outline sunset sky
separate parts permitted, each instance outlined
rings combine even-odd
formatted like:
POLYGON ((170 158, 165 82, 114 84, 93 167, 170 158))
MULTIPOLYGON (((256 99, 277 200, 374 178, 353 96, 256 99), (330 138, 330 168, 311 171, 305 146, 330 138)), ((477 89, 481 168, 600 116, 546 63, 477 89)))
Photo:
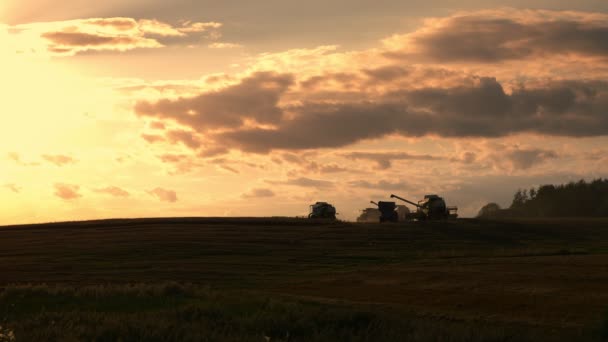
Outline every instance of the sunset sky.
POLYGON ((526 1, 462 0, 290 1, 132 0, 3 0, 0 6, 0 116, 0 224, 122 217, 191 216, 306 216, 309 204, 325 200, 336 205, 340 218, 353 220, 371 200, 385 200, 392 193, 416 200, 429 193, 440 194, 464 216, 474 216, 482 205, 492 201, 507 206, 517 188, 608 176, 608 1, 530 0, 526 1))

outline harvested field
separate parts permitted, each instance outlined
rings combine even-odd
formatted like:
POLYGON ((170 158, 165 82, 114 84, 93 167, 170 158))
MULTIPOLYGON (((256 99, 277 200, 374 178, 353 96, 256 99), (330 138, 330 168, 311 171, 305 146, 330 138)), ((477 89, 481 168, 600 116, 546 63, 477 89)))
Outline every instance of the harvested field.
POLYGON ((0 300, 0 325, 11 328, 18 340, 55 339, 97 339, 107 335, 107 341, 131 331, 132 340, 145 339, 140 330, 149 325, 156 325, 158 340, 196 340, 204 325, 213 340, 291 340, 418 340, 601 340, 608 329, 608 220, 600 219, 482 221, 460 220, 452 222, 395 224, 361 224, 280 218, 173 218, 95 221, 0 227, 0 283, 4 288, 0 300), (217 316, 217 324, 202 312, 184 324, 180 318, 183 310, 208 310, 212 307, 217 316), (50 329, 47 320, 75 327, 73 331, 50 329), (162 326, 180 326, 181 336, 173 336, 162 326), (227 333, 232 324, 236 334, 227 333), (85 319, 75 321, 77 313, 85 319), (43 334, 34 336, 33 329, 43 334))

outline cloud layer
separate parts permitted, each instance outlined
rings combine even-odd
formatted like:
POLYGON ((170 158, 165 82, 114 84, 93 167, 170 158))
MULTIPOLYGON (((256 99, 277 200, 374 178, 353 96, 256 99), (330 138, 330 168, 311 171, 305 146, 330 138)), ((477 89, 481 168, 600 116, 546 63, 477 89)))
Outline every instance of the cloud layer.
MULTIPOLYGON (((298 150, 346 146, 365 139, 381 138, 394 133, 408 138, 435 135, 446 137, 498 137, 520 133, 533 133, 560 136, 598 136, 608 134, 608 83, 601 81, 559 81, 520 87, 507 92, 502 84, 493 78, 482 77, 471 80, 463 80, 463 84, 452 87, 428 87, 417 89, 393 89, 369 101, 316 102, 279 106, 280 97, 289 83, 285 81, 276 86, 276 79, 289 80, 295 75, 266 75, 247 78, 238 85, 193 99, 163 100, 156 103, 141 102, 135 107, 138 115, 173 120, 192 129, 198 133, 207 133, 205 137, 223 146, 249 152, 266 153, 272 150, 298 150), (247 118, 259 123, 272 124, 272 127, 245 127, 247 118), (210 128, 224 128, 221 133, 208 133, 210 128), (272 87, 260 86, 270 79, 272 87)), ((199 145, 189 136, 185 145, 195 148, 199 145)), ((173 137, 173 141, 184 141, 173 137)))
POLYGON ((89 51, 126 51, 141 48, 159 48, 177 41, 185 39, 189 36, 199 37, 212 31, 214 36, 219 36, 218 30, 223 24, 215 22, 186 22, 176 26, 153 19, 143 19, 137 20, 132 18, 116 17, 110 18, 95 18, 20 25, 12 28, 12 30, 29 38, 30 47, 44 46, 50 54, 58 56, 70 56, 89 51), (42 38, 40 42, 37 38, 42 38))
POLYGON ((438 62, 461 62, 494 63, 508 60, 551 57, 555 55, 584 55, 605 58, 608 53, 608 15, 570 12, 498 10, 469 13, 462 13, 446 18, 426 20, 426 27, 412 34, 394 36, 384 42, 394 50, 387 52, 387 56, 398 58, 410 58, 415 57, 429 59, 438 62))
MULTIPOLYGON (((221 146, 224 153, 233 150, 266 154, 274 150, 303 150, 344 147, 364 140, 379 139, 388 136, 419 137, 434 136, 456 138, 475 137, 494 138, 526 133, 552 136, 587 137, 608 135, 608 83, 602 78, 564 78, 557 70, 549 77, 521 76, 532 59, 542 58, 549 63, 562 63, 564 58, 574 61, 595 58, 598 64, 608 66, 608 16, 571 12, 501 10, 464 13, 426 21, 424 27, 409 34, 394 36, 383 41, 382 48, 346 54, 334 52, 328 48, 261 56, 253 71, 239 78, 232 78, 228 86, 202 91, 200 95, 138 102, 134 110, 139 116, 172 122, 189 130, 187 139, 181 139, 169 131, 164 136, 171 143, 183 143, 192 149, 203 148, 196 141, 205 141, 205 146, 221 146), (481 62, 486 64, 478 73, 450 66, 451 62, 468 63, 465 69, 474 68, 481 62), (521 64, 505 66, 503 60, 521 64), (277 71, 258 71, 270 68, 275 64, 277 71), (283 71, 281 65, 290 65, 283 71)), ((390 167, 390 158, 373 157, 380 168, 390 167)))

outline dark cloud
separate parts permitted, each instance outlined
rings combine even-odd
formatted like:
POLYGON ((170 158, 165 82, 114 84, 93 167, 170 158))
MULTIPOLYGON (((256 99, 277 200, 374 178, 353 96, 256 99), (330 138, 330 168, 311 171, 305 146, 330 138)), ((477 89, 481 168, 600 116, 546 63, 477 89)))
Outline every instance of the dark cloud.
POLYGON ((428 120, 433 121, 433 128, 428 132, 444 136, 468 136, 497 137, 514 133, 529 132, 560 136, 596 136, 608 134, 608 118, 605 114, 608 109, 608 82, 567 81, 553 82, 534 88, 521 87, 507 95, 501 84, 492 78, 481 78, 476 84, 445 89, 425 89, 402 93, 396 95, 405 97, 412 108, 429 113, 428 120))
POLYGON ((387 169, 391 167, 393 161, 398 160, 432 161, 444 159, 441 157, 429 155, 412 154, 405 152, 351 152, 342 154, 343 157, 354 160, 365 160, 372 161, 376 163, 379 169, 387 169))
POLYGON ((57 166, 63 166, 63 165, 76 163, 75 159, 69 156, 63 155, 42 155, 42 158, 47 161, 56 165, 57 166))
POLYGON ((273 197, 276 195, 275 194, 272 190, 264 188, 255 188, 257 189, 252 189, 251 191, 242 194, 242 197, 246 199, 255 198, 264 198, 273 197))
POLYGON ((279 100, 293 82, 293 76, 268 72, 260 72, 243 79, 240 83, 215 92, 204 93, 196 97, 182 98, 175 100, 165 99, 154 103, 143 101, 137 103, 135 107, 136 113, 141 116, 147 116, 173 120, 179 123, 193 128, 198 131, 206 131, 211 129, 228 127, 232 128, 241 126, 248 119, 265 124, 273 124, 279 122, 283 116, 283 111, 278 105, 279 100))
MULTIPOLYGON (((140 103, 136 109, 140 115, 149 115, 176 120, 199 132, 221 125, 225 130, 219 133, 209 132, 205 137, 225 151, 232 149, 258 153, 267 153, 272 150, 301 150, 321 148, 342 147, 362 140, 380 138, 392 134, 413 137, 432 135, 447 137, 498 137, 519 133, 535 133, 559 136, 598 136, 608 134, 608 81, 556 81, 530 86, 521 85, 508 93, 495 78, 466 78, 461 85, 444 88, 395 89, 373 100, 363 101, 335 102, 324 101, 299 103, 278 107, 280 97, 293 77, 264 73, 245 79, 242 83, 211 94, 203 94, 195 99, 163 100, 156 104, 140 103), (240 126, 245 118, 272 122, 274 128, 247 128, 240 126), (259 88, 265 80, 270 80, 272 90, 259 88), (267 95, 268 101, 259 101, 253 94, 267 95), (276 77, 285 81, 277 88, 276 77), (222 106, 218 99, 229 101, 222 106), (263 110, 269 110, 271 114, 262 115, 263 110), (235 95, 240 90, 245 92, 239 96, 235 95), (195 111, 193 104, 201 105, 195 111), (209 116, 213 109, 216 116, 209 116), (207 104, 207 96, 213 99, 207 104)), ((386 167, 387 161, 379 160, 379 166, 386 167)))
POLYGON ((408 115, 404 105, 364 103, 360 104, 308 104, 296 109, 299 114, 295 119, 285 121, 279 125, 277 129, 248 129, 238 130, 217 135, 217 139, 245 151, 260 153, 266 153, 273 149, 283 149, 294 150, 344 146, 363 139, 378 138, 388 134, 398 132, 398 128, 405 125, 404 120, 408 115))
POLYGON ((218 140, 246 151, 264 153, 274 149, 308 149, 344 146, 365 139, 379 138, 391 134, 399 134, 405 136, 421 136, 433 134, 446 137, 498 137, 516 133, 527 132, 561 136, 596 136, 608 134, 608 83, 575 81, 550 83, 541 88, 518 88, 510 94, 506 93, 501 84, 492 78, 481 78, 474 84, 448 88, 426 88, 408 91, 396 91, 375 102, 336 104, 319 103, 307 104, 291 109, 298 114, 294 119, 284 121, 275 129, 252 129, 236 130, 218 135, 218 140))
POLYGON ((161 201, 172 203, 174 203, 178 200, 176 192, 172 190, 162 189, 164 188, 157 187, 157 188, 147 191, 148 194, 155 197, 161 201))
MULTIPOLYGON (((583 16, 567 18, 560 18, 557 12, 535 13, 533 18, 519 18, 511 13, 504 13, 497 17, 481 12, 441 20, 439 25, 435 24, 407 37, 419 51, 415 52, 422 58, 442 62, 479 62, 492 63, 500 61, 559 54, 578 54, 603 57, 608 56, 608 25, 605 21, 589 19, 583 16)), ((415 53, 404 49, 387 52, 388 57, 410 57, 415 53)))
POLYGON ((98 193, 107 194, 116 197, 127 197, 131 195, 125 190, 115 186, 109 186, 107 187, 94 190, 94 191, 98 193))
POLYGON ((558 155, 555 151, 542 149, 515 149, 517 150, 510 151, 506 153, 506 157, 513 163, 514 168, 519 170, 523 170, 528 169, 535 165, 540 164, 550 159, 558 158, 558 155))
POLYGON ((336 83, 340 84, 344 86, 353 85, 358 79, 357 75, 350 73, 325 73, 327 74, 313 76, 299 83, 303 88, 312 89, 331 83, 336 83))
POLYGON ((376 82, 386 82, 393 81, 397 79, 407 77, 410 73, 410 71, 400 66, 392 65, 371 69, 364 69, 363 72, 371 79, 376 82))
POLYGON ((57 183, 53 185, 55 189, 54 195, 64 200, 71 200, 76 199, 82 197, 82 195, 78 193, 80 187, 76 185, 61 183, 57 183))
POLYGON ((211 147, 203 149, 198 153, 198 156, 202 158, 206 158, 215 157, 219 155, 227 154, 229 151, 229 149, 225 147, 218 146, 216 147, 211 147))

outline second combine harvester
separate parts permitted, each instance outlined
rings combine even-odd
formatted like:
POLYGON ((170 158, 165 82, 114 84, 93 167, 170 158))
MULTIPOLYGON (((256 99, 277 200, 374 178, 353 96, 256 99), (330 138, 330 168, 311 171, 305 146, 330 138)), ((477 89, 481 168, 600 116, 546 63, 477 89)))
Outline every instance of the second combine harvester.
POLYGON ((415 206, 417 210, 407 214, 407 220, 416 220, 420 221, 425 220, 440 220, 457 217, 457 207, 453 206, 447 206, 443 198, 436 195, 425 195, 423 200, 416 203, 393 194, 391 194, 390 198, 396 198, 410 204, 415 206))

